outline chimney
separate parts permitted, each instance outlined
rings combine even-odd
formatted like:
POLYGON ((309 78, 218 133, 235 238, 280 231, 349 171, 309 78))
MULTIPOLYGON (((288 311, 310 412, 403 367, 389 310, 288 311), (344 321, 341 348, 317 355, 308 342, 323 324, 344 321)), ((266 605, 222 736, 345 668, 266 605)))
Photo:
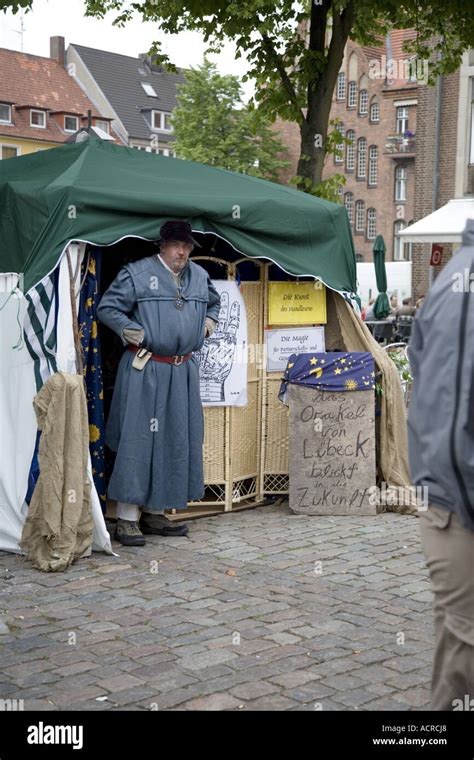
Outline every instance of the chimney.
POLYGON ((63 67, 65 64, 65 38, 61 36, 50 37, 50 58, 59 62, 63 67))
POLYGON ((142 62, 146 64, 150 71, 161 73, 164 70, 161 64, 155 62, 156 60, 156 56, 151 56, 147 53, 139 54, 139 58, 142 62))

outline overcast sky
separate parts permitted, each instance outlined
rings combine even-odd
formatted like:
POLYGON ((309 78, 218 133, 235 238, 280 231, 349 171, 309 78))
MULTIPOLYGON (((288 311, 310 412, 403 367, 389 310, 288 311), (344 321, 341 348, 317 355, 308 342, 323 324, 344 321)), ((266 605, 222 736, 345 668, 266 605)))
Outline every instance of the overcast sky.
MULTIPOLYGON (((201 35, 195 32, 184 33, 174 36, 162 34, 155 23, 141 23, 138 18, 123 28, 113 27, 111 21, 116 14, 107 14, 105 21, 84 17, 84 0, 33 0, 33 11, 24 14, 23 52, 49 57, 49 37, 59 35, 65 37, 66 45, 73 43, 132 56, 136 56, 148 50, 152 42, 157 39, 163 42, 163 49, 169 55, 172 62, 181 67, 195 67, 202 62, 205 47, 201 35)), ((21 51, 21 14, 4 13, 0 11, 0 47, 21 51)), ((234 46, 229 44, 220 56, 210 56, 223 74, 234 74, 240 77, 245 73, 246 65, 242 59, 234 60, 234 46)), ((252 85, 248 82, 244 88, 247 95, 252 93, 252 85)))

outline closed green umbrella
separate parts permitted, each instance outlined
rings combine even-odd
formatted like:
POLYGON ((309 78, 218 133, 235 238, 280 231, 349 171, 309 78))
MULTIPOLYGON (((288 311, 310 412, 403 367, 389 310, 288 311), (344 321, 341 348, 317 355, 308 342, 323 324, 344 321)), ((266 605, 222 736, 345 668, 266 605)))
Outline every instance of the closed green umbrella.
POLYGON ((390 313, 390 306, 387 294, 387 282, 385 262, 385 255, 386 247, 383 236, 379 234, 376 238, 373 248, 374 263, 376 276, 376 282, 379 293, 375 302, 373 311, 376 319, 385 319, 390 313))

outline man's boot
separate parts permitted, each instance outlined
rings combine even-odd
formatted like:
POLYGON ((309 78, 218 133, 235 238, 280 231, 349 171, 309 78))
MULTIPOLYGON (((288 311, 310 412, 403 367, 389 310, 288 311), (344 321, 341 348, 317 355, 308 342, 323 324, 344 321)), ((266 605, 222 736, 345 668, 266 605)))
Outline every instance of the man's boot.
POLYGON ((140 528, 144 534, 156 534, 164 536, 186 536, 188 533, 188 526, 184 523, 178 524, 174 523, 162 514, 154 514, 141 511, 140 528))
POLYGON ((118 519, 115 531, 115 538, 125 546, 144 546, 146 542, 137 522, 128 520, 118 519))

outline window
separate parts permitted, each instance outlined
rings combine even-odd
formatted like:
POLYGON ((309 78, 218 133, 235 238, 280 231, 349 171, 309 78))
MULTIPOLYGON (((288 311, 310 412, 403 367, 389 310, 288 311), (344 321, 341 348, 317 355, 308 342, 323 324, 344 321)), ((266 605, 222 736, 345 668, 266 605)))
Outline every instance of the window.
MULTIPOLYGON (((334 159, 335 163, 340 164, 344 162, 344 149, 345 143, 341 142, 336 145, 336 149, 337 149, 340 155, 335 155, 334 159)), ((336 130, 344 137, 345 132, 343 122, 336 123, 336 130)))
POLYGON ((7 104, 0 103, 0 123, 11 123, 11 105, 7 104))
POLYGON ((407 172, 406 168, 402 166, 397 166, 395 173, 395 201, 406 201, 407 195, 407 172))
POLYGON ((361 200, 357 200, 355 207, 355 228, 356 232, 363 232, 365 228, 365 203, 361 200))
POLYGON ((346 134, 347 139, 351 141, 346 145, 346 170, 353 171, 355 167, 355 154, 356 150, 355 139, 355 130, 348 130, 346 134))
POLYGON ((360 91, 359 96, 359 114, 362 115, 367 115, 368 111, 368 91, 364 89, 360 91))
POLYGON ((344 204, 349 218, 349 222, 353 225, 354 219, 354 197, 352 192, 347 192, 344 196, 344 204))
POLYGON ((370 121, 373 122, 379 122, 380 118, 380 111, 379 104, 377 100, 373 100, 370 109, 370 121))
POLYGON ((397 114, 396 123, 396 132, 399 134, 403 134, 408 128, 408 123, 409 113, 407 107, 397 107, 396 116, 397 114))
POLYGON ((142 82, 140 84, 147 95, 151 97, 157 97, 157 95, 152 85, 148 83, 142 82))
POLYGON ((393 257, 395 261, 406 261, 411 259, 411 245, 404 243, 402 239, 398 237, 398 233, 406 227, 407 223, 403 220, 399 220, 394 223, 394 255, 393 257))
POLYGON ((371 240, 376 238, 376 210, 373 208, 369 208, 367 211, 367 239, 371 240))
POLYGON ((417 77, 418 69, 417 60, 416 56, 412 57, 408 60, 407 70, 408 69, 407 73, 408 75, 408 81, 413 82, 417 82, 417 77))
POLYGON ((364 262, 364 257, 362 254, 358 253, 357 252, 355 256, 356 260, 356 263, 360 263, 364 262))
POLYGON ((171 122, 171 113, 156 111, 152 111, 152 127, 158 130, 170 132, 172 131, 171 122))
POLYGON ((357 85, 355 81, 351 81, 348 86, 348 90, 347 107, 350 108, 355 108, 357 103, 357 85))
POLYGON ((171 157, 175 158, 176 154, 174 150, 166 148, 153 148, 150 146, 133 146, 135 149, 147 152, 171 157))
POLYGON ((20 153, 20 149, 15 146, 4 145, 0 145, 0 158, 2 160, 18 156, 20 153))
POLYGON ((76 132, 79 127, 79 121, 77 116, 67 116, 67 114, 64 118, 64 130, 68 132, 76 132))
POLYGON ((95 126, 99 128, 108 134, 109 134, 109 122, 101 120, 96 119, 95 126))
POLYGON ((34 127, 42 128, 46 128, 46 115, 45 111, 31 109, 30 114, 30 125, 34 127))
POLYGON ((470 156, 469 163, 474 165, 474 77, 471 80, 472 93, 471 94, 471 117, 470 115, 471 120, 470 131, 470 156))
POLYGON ((337 79, 336 94, 336 100, 344 100, 346 93, 346 80, 344 72, 340 72, 337 79))
POLYGON ((378 150, 377 146, 372 145, 369 149, 369 163, 368 180, 368 184, 373 186, 377 185, 378 171, 378 150))
POLYGON ((366 178, 366 162, 367 146, 367 142, 365 138, 360 138, 358 141, 358 153, 357 176, 360 178, 366 178))

